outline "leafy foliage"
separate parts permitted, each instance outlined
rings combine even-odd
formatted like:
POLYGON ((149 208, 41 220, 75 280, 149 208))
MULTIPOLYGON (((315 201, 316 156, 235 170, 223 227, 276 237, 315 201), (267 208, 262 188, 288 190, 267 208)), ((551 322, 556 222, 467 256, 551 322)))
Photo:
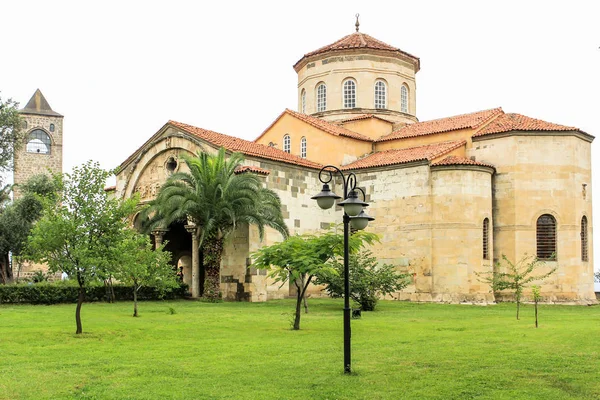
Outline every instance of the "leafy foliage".
POLYGON ((20 148, 23 144, 24 133, 21 128, 22 124, 22 120, 19 114, 18 109, 19 104, 11 99, 5 100, 4 102, 0 96, 0 171, 8 170, 12 168, 14 152, 20 148))
MULTIPOLYGON (((370 250, 363 250, 358 253, 349 255, 349 270, 350 298, 358 304, 363 311, 373 311, 380 296, 394 293, 406 287, 410 282, 410 274, 397 272, 395 266, 391 264, 380 265, 370 250)), ((324 269, 318 273, 316 283, 326 285, 326 291, 331 297, 338 298, 344 296, 344 268, 343 259, 337 258, 330 262, 332 268, 324 269)))
POLYGON ((533 274, 535 270, 545 264, 536 257, 525 255, 516 263, 511 262, 506 255, 502 255, 502 259, 505 263, 497 263, 492 274, 477 274, 480 280, 489 284, 494 292, 501 291, 512 291, 517 305, 516 315, 517 321, 519 318, 520 304, 524 289, 530 284, 535 281, 541 281, 554 273, 558 267, 551 268, 548 272, 537 275, 533 274))
POLYGON ((220 148, 217 154, 199 153, 196 157, 182 156, 190 171, 172 174, 161 188, 156 198, 145 212, 152 217, 148 226, 148 230, 158 227, 167 227, 175 221, 189 221, 196 225, 196 233, 199 239, 199 246, 203 247, 206 276, 205 289, 209 298, 215 299, 219 298, 219 277, 224 238, 233 232, 238 225, 244 223, 257 226, 260 238, 264 236, 265 227, 274 228, 286 238, 289 233, 282 216, 280 200, 276 193, 264 187, 258 177, 248 173, 238 174, 234 173, 244 159, 240 153, 233 153, 226 159, 225 148, 220 148))
MULTIPOLYGON (((320 236, 311 235, 291 236, 282 242, 262 248, 253 254, 254 260, 253 266, 259 269, 270 270, 268 275, 282 285, 288 281, 293 282, 297 289, 296 315, 293 325, 294 330, 300 329, 301 302, 308 287, 314 277, 318 274, 328 272, 334 274, 335 270, 327 263, 332 260, 343 255, 344 240, 343 235, 333 232, 329 232, 320 236)), ((367 244, 371 244, 378 240, 377 235, 363 231, 359 231, 349 237, 349 247, 350 253, 355 253, 367 244)))
POLYGON ((111 172, 102 170, 96 162, 89 161, 81 166, 73 168, 72 174, 65 174, 59 181, 58 195, 54 198, 48 198, 45 202, 42 216, 32 229, 27 246, 27 259, 48 264, 50 272, 64 272, 79 284, 79 297, 76 313, 77 334, 82 333, 80 311, 85 295, 85 288, 91 282, 106 275, 112 266, 119 262, 119 256, 113 250, 124 238, 127 227, 126 218, 133 212, 137 199, 123 201, 108 198, 104 190, 105 183, 111 172))

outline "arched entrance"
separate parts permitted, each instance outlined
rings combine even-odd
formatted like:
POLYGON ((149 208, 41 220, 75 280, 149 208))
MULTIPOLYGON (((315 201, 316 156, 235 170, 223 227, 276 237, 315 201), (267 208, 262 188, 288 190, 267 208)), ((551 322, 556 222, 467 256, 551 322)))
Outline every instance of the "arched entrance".
MULTIPOLYGON (((192 282, 192 264, 191 260, 192 250, 192 236, 185 228, 185 222, 173 222, 168 228, 163 237, 163 241, 166 242, 165 250, 172 254, 171 261, 174 271, 178 271, 179 267, 183 267, 183 281, 187 284, 191 292, 192 282)), ((199 256, 199 292, 202 296, 204 285, 204 275, 205 277, 203 262, 202 252, 200 249, 199 256)))

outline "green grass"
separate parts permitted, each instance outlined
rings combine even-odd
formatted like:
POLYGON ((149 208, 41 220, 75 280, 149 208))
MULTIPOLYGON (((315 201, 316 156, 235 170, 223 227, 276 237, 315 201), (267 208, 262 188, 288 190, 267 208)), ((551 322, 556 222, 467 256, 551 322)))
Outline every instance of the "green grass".
POLYGON ((532 305, 523 306, 521 321, 516 321, 514 303, 483 307, 476 306, 380 302, 377 312, 363 313, 362 319, 352 321, 352 359, 354 373, 349 376, 343 374, 342 302, 333 300, 310 299, 310 314, 303 314, 300 331, 289 330, 294 301, 288 300, 257 303, 144 302, 140 304, 140 318, 132 318, 132 303, 102 304, 84 304, 82 311, 84 334, 75 336, 74 305, 36 306, 0 306, 0 399, 374 399, 600 399, 600 307, 540 306, 540 328, 534 328, 532 305))

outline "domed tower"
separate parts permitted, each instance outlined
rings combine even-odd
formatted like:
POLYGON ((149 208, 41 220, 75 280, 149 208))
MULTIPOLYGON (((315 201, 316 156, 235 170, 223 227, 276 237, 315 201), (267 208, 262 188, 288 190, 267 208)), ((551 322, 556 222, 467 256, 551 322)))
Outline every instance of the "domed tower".
POLYGON ((20 193, 18 185, 24 183, 33 175, 51 172, 62 173, 62 150, 63 128, 63 116, 53 110, 38 88, 25 107, 19 111, 23 121, 23 129, 25 133, 25 145, 14 154, 14 170, 15 198, 19 197, 20 193))
POLYGON ((357 15, 356 32, 346 36, 333 43, 306 54, 293 66, 298 75, 298 111, 333 122, 347 119, 364 114, 374 114, 395 123, 416 123, 416 85, 415 76, 421 67, 419 58, 387 44, 359 31, 359 24, 357 15))

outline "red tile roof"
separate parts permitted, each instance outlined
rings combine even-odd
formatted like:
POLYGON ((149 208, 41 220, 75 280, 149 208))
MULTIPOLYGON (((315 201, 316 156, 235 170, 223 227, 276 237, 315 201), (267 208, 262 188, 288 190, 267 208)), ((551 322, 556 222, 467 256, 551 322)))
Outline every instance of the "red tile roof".
POLYGON ((116 190, 116 186, 112 185, 114 186, 108 186, 104 188, 104 191, 107 192, 114 191, 116 190))
POLYGON ((234 173, 236 174, 249 173, 247 172, 255 173, 261 175, 265 175, 265 176, 270 174, 270 171, 268 170, 253 166, 249 166, 243 165, 235 169, 234 173))
POLYGON ((190 125, 174 121, 168 121, 169 124, 186 132, 213 144, 217 146, 221 146, 228 150, 235 152, 239 152, 249 156, 257 157, 317 169, 322 168, 322 165, 302 158, 272 147, 249 141, 231 136, 200 128, 190 125))
POLYGON ((403 149, 382 151, 374 153, 366 157, 344 166, 340 169, 345 170, 358 169, 391 165, 407 163, 417 161, 430 161, 462 146, 466 146, 466 140, 459 141, 450 141, 403 149))
POLYGON ((420 136, 440 133, 467 128, 476 128, 493 118, 504 113, 501 108, 495 108, 476 112, 433 120, 414 123, 406 125, 399 129, 391 133, 376 140, 378 142, 415 137, 420 136))
POLYGON ((370 49, 387 51, 397 53, 413 59, 416 65, 417 72, 420 67, 420 62, 419 58, 374 38, 366 34, 359 32, 355 32, 342 38, 331 44, 324 46, 314 51, 307 53, 299 60, 294 65, 294 69, 305 59, 312 56, 329 52, 341 51, 349 49, 355 49, 359 48, 366 49, 370 49))
POLYGON ((392 124, 394 123, 390 121, 373 114, 363 114, 361 115, 360 115, 345 119, 340 122, 342 123, 351 122, 359 120, 362 120, 374 118, 392 124))
POLYGON ((373 139, 361 134, 318 118, 305 114, 293 111, 289 109, 285 109, 275 120, 272 124, 268 126, 254 142, 258 141, 283 115, 288 114, 300 120, 309 124, 318 129, 336 136, 342 136, 351 138, 362 141, 373 142, 373 139))
POLYGON ((457 165, 471 165, 489 167, 495 169, 494 165, 488 163, 480 162, 467 158, 455 156, 449 156, 441 160, 430 165, 433 166, 457 165))
POLYGON ((541 120, 528 117, 520 114, 513 113, 509 113, 500 116, 478 132, 473 135, 474 137, 497 133, 500 133, 512 131, 579 131, 579 128, 560 125, 551 123, 541 120))

